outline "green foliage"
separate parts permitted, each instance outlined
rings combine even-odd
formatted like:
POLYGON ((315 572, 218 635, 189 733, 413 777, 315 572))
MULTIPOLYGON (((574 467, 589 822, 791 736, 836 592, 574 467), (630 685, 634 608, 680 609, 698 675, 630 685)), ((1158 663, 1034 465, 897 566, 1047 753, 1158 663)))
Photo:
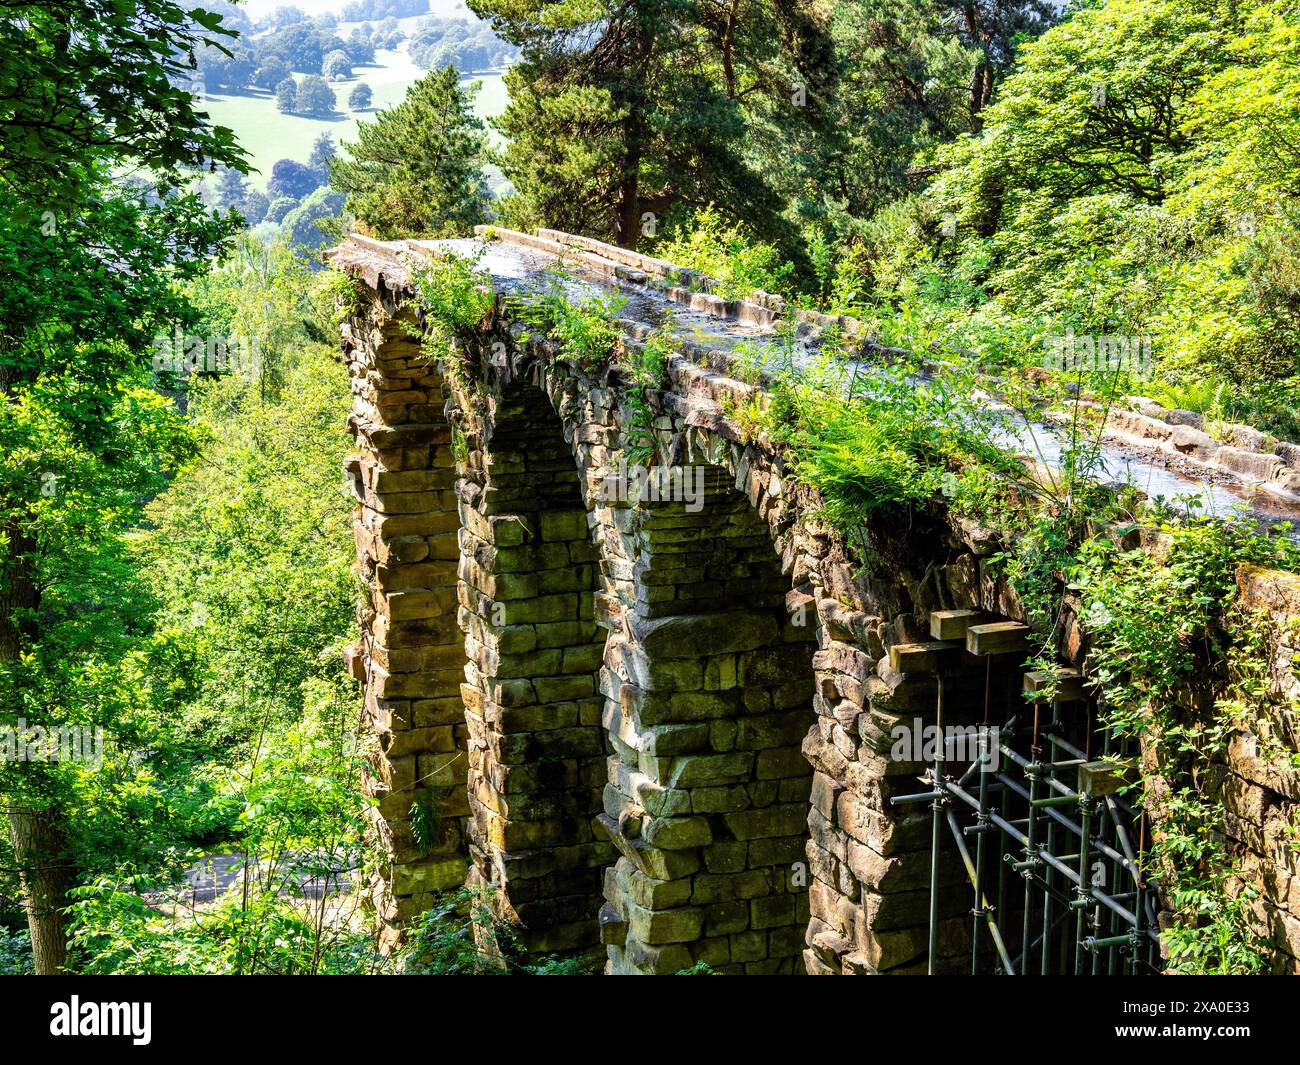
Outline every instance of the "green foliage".
POLYGON ((800 146, 808 156, 805 180, 798 193, 802 215, 850 255, 872 238, 870 229, 877 216, 914 192, 918 173, 932 170, 935 152, 952 138, 978 129, 996 86, 1007 76, 1021 43, 1041 33, 1058 16, 1049 5, 1040 2, 954 3, 946 0, 869 0, 860 3, 833 5, 829 28, 837 61, 828 84, 819 87, 818 105, 825 109, 815 136, 800 146))
POLYGON ((352 712, 348 701, 318 685, 299 723, 277 732, 268 731, 246 763, 229 768, 211 767, 214 792, 208 804, 232 827, 240 874, 234 886, 201 912, 182 918, 189 889, 158 892, 157 875, 139 875, 123 869, 76 889, 72 912, 72 938, 88 973, 310 974, 355 971, 357 927, 306 891, 308 884, 330 882, 357 869, 363 802, 360 796, 360 764, 351 740, 352 712))
POLYGON ((397 962, 396 971, 406 975, 589 975, 591 966, 580 959, 549 956, 523 963, 516 962, 513 957, 518 945, 514 925, 497 915, 496 897, 492 889, 464 889, 446 894, 419 917, 411 930, 407 945, 397 962))
POLYGON ((78 211, 100 192, 99 162, 111 160, 155 173, 166 187, 176 187, 184 170, 214 162, 245 169, 244 158, 229 128, 209 125, 189 90, 194 50, 206 44, 228 47, 234 36, 218 14, 164 0, 138 0, 130 5, 101 0, 58 4, 12 0, 0 12, 0 99, 5 99, 5 120, 0 127, 0 176, 6 189, 57 215, 78 211))
POLYGON ((500 163, 514 190, 502 207, 504 221, 516 227, 547 225, 635 245, 642 236, 647 212, 663 222, 670 210, 713 203, 730 219, 745 219, 765 239, 794 239, 773 180, 777 167, 762 165, 791 144, 790 127, 806 128, 808 110, 790 102, 796 85, 812 83, 820 61, 828 60, 825 21, 796 8, 754 0, 725 9, 660 0, 615 4, 600 0, 473 0, 472 9, 522 54, 505 76, 511 102, 496 124, 508 142, 500 163))
POLYGON ((1170 528, 1168 561, 1158 566, 1145 551, 1122 552, 1106 540, 1083 543, 1070 585, 1082 598, 1084 623, 1092 642, 1093 676, 1105 692, 1108 722, 1118 735, 1146 739, 1168 788, 1146 792, 1158 820, 1152 855, 1165 899, 1177 918, 1168 936, 1171 966, 1178 972, 1227 974, 1266 972, 1269 958, 1267 938, 1256 925, 1251 906, 1255 894, 1225 838, 1224 809, 1207 772, 1242 716, 1241 702, 1230 695, 1258 689, 1242 685, 1241 670, 1263 653, 1258 640, 1242 655, 1243 644, 1252 643, 1249 626, 1227 625, 1225 613, 1235 597, 1237 567, 1241 562, 1275 565, 1294 570, 1300 565, 1300 551, 1288 538, 1265 538, 1236 522, 1204 521, 1170 528), (1177 695, 1196 669, 1212 668, 1235 656, 1238 676, 1229 696, 1210 711, 1193 711, 1177 695))
POLYGON ((212 330, 248 330, 259 338, 260 374, 194 380, 188 389, 188 418, 202 445, 148 508, 149 527, 131 536, 119 577, 137 612, 136 644, 74 694, 121 692, 109 715, 128 756, 80 787, 74 803, 97 847, 73 907, 73 946, 88 972, 366 972, 365 923, 337 912, 342 895, 326 905, 302 893, 303 881, 358 868, 362 810, 352 685, 338 673, 339 648, 350 633, 354 595, 349 502, 336 473, 347 446, 340 429, 347 402, 347 380, 326 344, 335 293, 352 291, 350 282, 321 280, 283 247, 267 249, 250 240, 189 294, 212 330), (179 919, 189 892, 172 884, 202 842, 238 856, 247 882, 202 911, 201 919, 179 919))
POLYGON ((651 390, 660 390, 666 383, 668 358, 673 354, 674 346, 671 327, 665 327, 653 333, 639 346, 624 347, 628 362, 629 386, 624 396, 625 453, 630 466, 650 465, 656 449, 654 422, 657 412, 651 405, 648 394, 651 390))
POLYGON ((428 854, 436 848, 442 819, 440 797, 434 789, 429 788, 424 790, 412 803, 409 810, 410 820, 410 831, 417 845, 423 853, 428 854))
MULTIPOLYGON (((522 54, 511 73, 501 164, 514 190, 500 208, 508 225, 550 224, 632 244, 660 229, 656 253, 715 278, 727 299, 765 290, 861 323, 875 366, 858 364, 864 346, 826 334, 816 354, 789 325, 737 354, 737 374, 771 389, 734 415, 788 453, 794 475, 821 495, 824 517, 863 552, 872 519, 937 502, 1006 533, 989 565, 1012 583, 1049 650, 1077 600, 1112 729, 1153 757, 1154 880, 1175 912, 1169 956, 1177 972, 1260 972, 1268 964, 1253 891, 1229 843, 1211 767, 1234 731, 1278 719, 1265 622, 1235 607, 1235 573, 1242 562, 1300 569, 1295 545, 1234 520, 1170 522, 1162 558, 1118 547, 1132 520, 1159 518, 1160 507, 1096 488, 1098 416, 1071 402, 1062 378, 1028 386, 1019 371, 1043 359, 1045 337, 1066 332, 1150 337, 1160 379, 1080 378, 1106 404, 1127 389, 1222 420, 1244 418, 1287 437, 1300 434, 1300 89, 1300 14, 1282 6, 1219 0, 1097 0, 1073 5, 1057 27, 1046 4, 893 0, 801 7, 754 0, 714 7, 650 0, 472 0, 522 54), (979 373, 994 369, 1000 396, 1030 422, 1046 411, 1064 418, 1060 469, 1032 478, 1002 451, 979 373), (1192 675, 1215 679, 1217 704, 1185 698, 1192 675)), ((100 1, 79 5, 8 4, 1 16, 0 96, 8 101, 0 151, 0 593, 0 713, 44 723, 103 726, 104 762, 0 767, 3 797, 57 814, 75 867, 73 959, 90 972, 426 973, 578 972, 573 959, 517 964, 512 931, 490 893, 460 892, 429 911, 398 958, 378 957, 354 895, 314 896, 304 881, 363 869, 355 694, 335 661, 352 625, 350 502, 338 481, 347 393, 331 327, 360 307, 353 282, 328 270, 315 279, 286 245, 228 244, 238 221, 210 214, 190 191, 190 170, 222 167, 221 199, 240 205, 243 158, 227 130, 206 124, 183 86, 195 51, 220 85, 244 85, 257 68, 214 16, 157 0, 124 6, 100 1), (147 355, 175 331, 253 338, 259 354, 255 375, 148 376, 147 355), (195 859, 235 853, 243 879, 210 905, 187 908, 180 872, 195 859), (127 170, 152 174, 157 188, 108 179, 127 170)), ((337 237, 352 219, 379 237, 460 236, 487 215, 485 134, 453 69, 435 69, 330 165, 333 186, 273 215, 303 245, 337 237)), ((626 374, 626 453, 633 463, 654 461, 656 402, 674 346, 671 322, 636 346, 622 343, 622 296, 586 294, 560 275, 514 310, 583 371, 626 374)), ((450 255, 412 269, 430 355, 465 374, 495 297, 474 262, 450 255)), ((301 69, 338 71, 367 60, 365 41, 332 54, 328 35, 291 26, 274 39, 301 69)), ((281 109, 332 110, 334 92, 316 76, 280 84, 281 109)), ((442 826, 432 790, 409 808, 416 845, 432 849, 442 826)), ((1 932, 0 970, 30 969, 30 941, 1 932)), ((268 63, 267 88, 289 71, 268 63)))
POLYGON ((778 250, 770 244, 752 242, 738 224, 729 224, 712 204, 696 211, 687 219, 678 224, 668 238, 654 245, 654 255, 677 265, 698 271, 719 283, 718 294, 729 300, 746 298, 756 291, 780 293, 787 289, 793 268, 790 262, 781 262, 778 250))
POLYGON ((559 344, 561 357, 570 359, 582 369, 590 371, 598 370, 615 358, 621 349, 622 335, 617 319, 627 301, 625 297, 614 293, 588 294, 576 302, 569 297, 567 289, 568 282, 562 271, 556 271, 545 289, 514 298, 513 305, 516 316, 541 332, 542 336, 559 344))
POLYGON ((328 309, 328 320, 339 326, 348 319, 361 313, 363 305, 361 292, 355 279, 343 272, 332 268, 327 268, 316 275, 314 298, 323 309, 328 309))
POLYGON ((347 195, 346 209, 380 238, 463 236, 484 217, 486 199, 480 171, 486 148, 482 123, 472 112, 473 89, 461 89, 454 67, 433 70, 410 87, 402 103, 358 124, 356 143, 343 142, 340 155, 330 161, 330 184, 347 195))
POLYGON ((337 215, 344 209, 345 201, 343 194, 323 185, 305 196, 300 203, 286 213, 282 220, 282 231, 290 245, 308 254, 321 247, 344 236, 343 228, 338 224, 337 215))
POLYGON ((836 527, 850 532, 881 510, 922 508, 940 493, 951 495, 964 483, 956 475, 963 466, 983 464, 1007 476, 1016 468, 989 440, 990 418, 970 396, 970 379, 961 367, 953 366, 920 383, 908 363, 857 368, 851 376, 832 360, 808 371, 777 369, 772 406, 760 420, 760 427, 790 444, 797 477, 822 493, 825 517, 836 527))
POLYGON ((708 976, 721 975, 707 963, 703 961, 699 961, 687 969, 680 970, 673 975, 693 976, 704 975, 708 976))
MULTIPOLYGON (((204 273, 238 226, 236 217, 210 214, 193 191, 193 168, 246 167, 228 129, 210 126, 188 90, 186 58, 196 47, 230 37, 217 15, 160 0, 137 3, 7 4, 0 16, 0 91, 7 100, 0 147, 0 266, 9 282, 0 298, 0 722, 6 725, 81 726, 105 730, 105 757, 3 764, 0 787, 10 817, 15 861, 44 884, 40 893, 57 902, 77 870, 99 868, 115 851, 127 859, 149 852, 161 802, 153 777, 174 751, 164 741, 162 705, 171 686, 185 683, 164 665, 174 650, 148 633, 151 602, 125 552, 126 531, 139 520, 144 502, 192 451, 194 439, 178 413, 151 388, 147 373, 155 337, 196 321, 180 287, 204 273), (62 854, 35 854, 40 836, 63 840, 62 854), (146 172, 150 181, 121 175, 146 172)), ((28 915, 36 956, 48 971, 63 964, 62 917, 38 910, 28 915)))
MULTIPOLYGON (((1287 131, 1300 126, 1300 102, 1293 91, 1297 15, 1276 7, 1201 0, 1191 3, 1112 0, 1083 7, 1022 51, 1022 60, 987 113, 982 133, 960 139, 945 154, 949 166, 929 192, 955 228, 928 241, 945 267, 971 273, 988 301, 974 316, 1033 321, 1037 332, 1147 336, 1160 375, 1171 382, 1210 375, 1240 391, 1295 375, 1300 348, 1297 319, 1296 223, 1284 189, 1294 188, 1287 131)), ((1042 348, 1024 353, 1041 361, 1042 348)))
POLYGON ((416 303, 425 316, 423 337, 426 351, 432 358, 447 361, 456 352, 465 353, 494 305, 495 297, 488 278, 476 267, 476 261, 451 253, 424 265, 413 267, 411 274, 416 303))
POLYGON ((1232 395, 1226 382, 1203 378, 1197 379, 1153 382, 1144 388, 1144 394, 1167 407, 1188 410, 1204 414, 1219 421, 1225 418, 1227 404, 1232 395))
POLYGON ((0 924, 0 975, 10 976, 19 975, 33 975, 34 969, 30 935, 26 929, 12 930, 0 924))

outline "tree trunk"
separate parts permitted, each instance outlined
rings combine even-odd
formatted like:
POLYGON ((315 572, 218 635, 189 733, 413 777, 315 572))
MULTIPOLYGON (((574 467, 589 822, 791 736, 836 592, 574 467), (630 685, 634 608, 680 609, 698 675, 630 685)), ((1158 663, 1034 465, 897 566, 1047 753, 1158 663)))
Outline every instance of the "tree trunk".
POLYGON ((72 883, 72 865, 67 856, 60 812, 53 806, 38 809, 11 807, 9 811, 10 835, 19 869, 24 903, 27 913, 36 973, 40 975, 55 975, 64 971, 67 957, 67 940, 63 910, 68 906, 68 893, 72 883))
POLYGON ((977 134, 981 132, 983 125, 982 113, 987 101, 987 85, 989 73, 985 64, 980 63, 974 72, 969 92, 969 111, 972 132, 977 134))
MULTIPOLYGON (((29 801, 7 796, 10 836, 16 858, 28 920, 37 974, 52 975, 63 971, 66 962, 67 946, 64 913, 74 873, 67 851, 61 811, 56 805, 32 806, 29 801)), ((5 526, 8 542, 8 556, 0 573, 0 662, 16 662, 25 646, 30 646, 35 636, 35 614, 40 604, 40 593, 32 574, 32 556, 37 544, 16 522, 5 526)), ((19 710, 17 706, 0 707, 6 723, 16 727, 19 710)))
POLYGON ((628 137, 629 144, 618 189, 618 194, 615 239, 620 247, 634 250, 641 235, 641 220, 639 188, 640 151, 639 138, 635 132, 630 131, 628 137))
POLYGON ((620 247, 635 250, 642 234, 640 168, 645 149, 646 133, 641 116, 643 104, 641 94, 646 84, 646 68, 652 57, 653 35, 649 26, 639 23, 634 27, 628 77, 636 88, 618 102, 628 109, 622 124, 622 142, 623 156, 617 194, 615 221, 615 241, 620 247))

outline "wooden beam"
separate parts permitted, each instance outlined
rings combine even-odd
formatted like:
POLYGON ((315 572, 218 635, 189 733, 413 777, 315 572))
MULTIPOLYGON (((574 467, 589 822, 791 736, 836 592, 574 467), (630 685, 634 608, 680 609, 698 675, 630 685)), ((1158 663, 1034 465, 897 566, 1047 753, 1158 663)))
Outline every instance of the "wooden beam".
POLYGON ((954 666, 958 660, 962 647, 960 641, 940 641, 934 642, 896 644, 889 647, 890 665, 895 671, 903 674, 933 672, 954 666))
POLYGON ((966 632, 966 647, 969 652, 976 655, 1006 654, 1027 651, 1029 626, 1015 622, 996 622, 970 626, 966 632))
POLYGON ((1023 689, 1025 693, 1037 695, 1056 689, 1052 702, 1067 702, 1079 700, 1084 697, 1084 677, 1076 670, 1061 667, 1051 671, 1033 671, 1025 674, 1023 689))
POLYGON ((968 628, 982 617, 981 612, 973 610, 944 610, 930 612, 930 634, 936 640, 944 641, 951 640, 964 640, 968 628))

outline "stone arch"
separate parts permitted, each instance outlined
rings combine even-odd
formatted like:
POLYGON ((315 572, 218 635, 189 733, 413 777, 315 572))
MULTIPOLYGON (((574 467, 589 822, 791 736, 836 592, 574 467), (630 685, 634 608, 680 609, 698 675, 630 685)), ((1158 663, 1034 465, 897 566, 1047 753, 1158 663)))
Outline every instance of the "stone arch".
MULTIPOLYGON (((509 410, 524 371, 550 404, 575 455, 601 557, 591 620, 610 633, 600 674, 602 722, 611 744, 601 821, 622 855, 606 872, 600 919, 614 972, 672 971, 694 958, 741 966, 771 963, 722 959, 702 917, 698 931, 672 927, 697 903, 696 886, 723 811, 700 811, 710 839, 670 848, 661 832, 700 830, 666 823, 696 815, 692 805, 681 809, 674 766, 683 759, 736 752, 671 750, 690 735, 686 722, 642 720, 633 667, 671 669, 689 658, 645 654, 652 632, 669 633, 681 617, 727 613, 703 595, 675 615, 655 590, 672 532, 657 501, 601 500, 598 487, 619 459, 628 429, 620 367, 581 371, 553 343, 521 339, 522 325, 508 321, 504 297, 549 254, 586 281, 651 290, 698 313, 751 324, 771 322, 772 306, 728 301, 687 284, 686 272, 626 250, 554 231, 522 234, 496 228, 488 236, 501 299, 447 379, 409 336, 410 259, 440 252, 429 242, 379 242, 355 235, 329 257, 356 279, 362 303, 343 328, 343 347, 353 375, 356 455, 347 463, 358 502, 357 548, 368 595, 361 607, 361 638, 347 656, 352 674, 365 682, 365 711, 376 737, 376 829, 390 856, 389 882, 374 896, 391 945, 401 921, 425 908, 435 891, 461 882, 469 807, 463 783, 472 745, 479 763, 475 801, 493 812, 471 825, 483 872, 492 875, 491 829, 525 808, 531 793, 512 794, 485 715, 471 746, 460 685, 504 692, 510 655, 533 653, 518 646, 506 651, 481 615, 479 590, 459 606, 458 477, 486 489, 498 416, 504 445, 519 414, 509 410), (412 808, 434 794, 443 796, 439 837, 416 832, 412 808), (483 430, 457 470, 460 450, 443 410, 465 416, 462 431, 483 430), (479 799, 480 786, 505 800, 506 813, 479 799), (470 633, 471 677, 456 613, 470 633)), ((1026 623, 1024 607, 996 560, 1000 537, 936 502, 918 513, 873 516, 851 539, 819 525, 817 493, 786 476, 784 452, 734 413, 766 403, 762 387, 738 380, 724 352, 688 343, 667 361, 665 387, 646 396, 664 461, 708 463, 722 488, 728 479, 768 529, 789 588, 785 607, 807 621, 815 719, 801 746, 814 771, 807 814, 808 920, 803 961, 808 973, 908 973, 926 968, 932 811, 894 800, 914 798, 923 765, 892 753, 893 726, 938 720, 939 677, 914 659, 947 652, 915 647, 934 636, 935 615, 971 612, 1026 623)), ((943 667, 944 722, 978 721, 984 697, 1005 673, 1007 706, 1023 699, 1015 660, 1000 670, 943 667)), ((970 901, 959 890, 963 864, 941 854, 937 956, 941 968, 969 962, 970 901)), ((752 622, 738 620, 696 640, 697 657, 721 659, 751 652, 723 649, 752 622)), ((465 557, 486 568, 472 580, 496 581, 499 554, 527 544, 469 543, 465 557)), ((1075 619, 1060 631, 1060 661, 1082 670, 1088 647, 1075 619)), ((545 874, 506 876, 506 899, 538 904, 545 874)), ((630 349, 659 316, 625 322, 621 343, 630 349)), ((469 508, 490 520, 493 498, 466 485, 469 508)), ((538 905, 532 929, 559 923, 558 910, 538 905)), ((1230 752, 1230 768, 1250 777, 1253 755, 1230 752)), ((802 327, 832 324, 821 315, 782 312, 802 327)), ((537 737, 521 727, 494 740, 534 744, 537 737)), ((564 848, 541 846, 532 855, 543 865, 564 848)), ((591 840, 592 870, 611 857, 591 840)), ((1263 578, 1242 573, 1242 595, 1251 587, 1263 578)))
POLYGON ((816 639, 812 612, 786 610, 789 587, 768 526, 738 487, 736 472, 711 462, 652 469, 649 479, 626 494, 638 498, 628 537, 634 558, 621 623, 607 645, 602 681, 606 723, 613 748, 602 820, 622 855, 606 876, 603 922, 612 973, 672 973, 701 961, 728 972, 787 973, 804 970, 801 955, 808 918, 805 848, 812 770, 800 745, 815 724, 811 642, 816 639))
POLYGON ((591 539, 579 472, 550 399, 537 384, 516 376, 483 393, 463 392, 451 414, 463 436, 457 492, 460 521, 458 620, 465 633, 465 677, 460 689, 469 728, 468 775, 470 882, 493 885, 493 905, 516 926, 517 945, 524 953, 583 952, 597 945, 602 868, 612 859, 612 846, 596 826, 605 776, 605 745, 596 680, 606 634, 594 618, 599 554, 591 539))
POLYGON ((476 879, 504 883, 501 899, 525 923, 525 949, 582 951, 596 928, 594 884, 605 866, 600 924, 614 972, 672 972, 697 959, 757 972, 799 962, 783 952, 807 933, 803 964, 811 972, 901 971, 917 957, 917 935, 924 927, 917 859, 926 858, 922 818, 890 807, 890 794, 912 785, 872 737, 889 719, 934 705, 920 677, 894 675, 886 648, 922 636, 918 626, 929 608, 974 605, 983 579, 967 548, 936 533, 921 560, 914 549, 931 538, 913 529, 880 532, 873 576, 847 557, 841 540, 815 523, 816 501, 791 479, 765 441, 748 442, 722 412, 721 398, 743 386, 679 359, 654 424, 671 470, 705 469, 709 544, 743 533, 763 561, 760 584, 772 595, 762 608, 774 611, 784 588, 783 641, 796 648, 786 668, 808 679, 812 711, 803 745, 813 786, 806 816, 806 895, 796 901, 796 922, 763 928, 767 957, 749 956, 751 936, 721 954, 719 924, 701 924, 695 937, 651 944, 632 933, 643 925, 694 919, 660 913, 722 905, 694 895, 693 877, 713 874, 696 846, 697 869, 681 872, 688 848, 653 847, 651 820, 691 816, 656 775, 674 760, 705 752, 674 752, 641 734, 671 721, 638 722, 636 699, 623 691, 647 622, 690 613, 723 615, 727 603, 707 594, 677 599, 680 578, 670 578, 671 501, 610 498, 604 487, 618 474, 626 429, 618 370, 584 373, 498 314, 485 330, 479 356, 444 371, 423 357, 403 323, 411 319, 380 282, 373 306, 344 326, 344 347, 353 376, 356 453, 348 465, 359 500, 357 550, 368 591, 350 667, 365 683, 366 714, 377 737, 375 829, 389 856, 389 873, 374 895, 388 945, 437 892, 463 884, 468 851, 476 879), (565 771, 539 792, 542 730, 526 723, 527 707, 503 705, 529 649, 518 610, 542 609, 542 555, 529 542, 507 542, 524 527, 511 517, 530 510, 584 518, 599 549, 600 581, 573 594, 591 603, 592 647, 608 632, 597 701, 579 722, 610 742, 599 834, 585 839, 577 813, 602 784, 602 757, 574 754, 588 778, 565 771), (418 840, 412 813, 425 796, 438 800, 439 838, 418 840), (542 474, 554 475, 556 488, 543 503, 520 491, 542 474), (512 819, 533 843, 515 845, 509 836, 512 819), (519 598, 496 595, 513 581, 519 598), (476 798, 471 818, 466 775, 476 798), (885 557, 891 544, 908 558, 885 557))

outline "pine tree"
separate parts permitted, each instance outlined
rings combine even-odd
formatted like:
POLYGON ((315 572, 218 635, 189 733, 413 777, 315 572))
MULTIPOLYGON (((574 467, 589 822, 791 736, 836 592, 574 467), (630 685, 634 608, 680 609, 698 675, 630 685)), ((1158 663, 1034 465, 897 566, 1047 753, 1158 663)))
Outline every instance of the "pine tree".
POLYGON ((329 162, 336 154, 336 147, 330 133, 320 133, 315 140, 307 162, 307 167, 327 175, 329 162))
POLYGON ((347 195, 346 209, 384 238, 462 236, 484 217, 485 201, 481 172, 486 149, 483 123, 471 112, 472 92, 460 87, 455 69, 432 71, 409 88, 402 103, 377 115, 374 121, 359 123, 357 143, 343 143, 342 154, 330 162, 331 186, 347 195))
POLYGON ((238 171, 227 167, 219 173, 216 184, 217 202, 224 208, 238 208, 248 193, 248 185, 243 175, 238 171))
POLYGON ((509 139, 502 166, 516 191, 505 206, 508 220, 520 225, 544 224, 591 233, 632 248, 674 208, 713 204, 765 237, 788 239, 791 235, 781 218, 784 203, 769 178, 757 140, 803 125, 817 105, 816 82, 828 65, 825 19, 781 0, 739 0, 723 5, 684 4, 678 0, 470 0, 472 9, 521 52, 521 61, 506 74, 511 103, 496 124, 509 139))

